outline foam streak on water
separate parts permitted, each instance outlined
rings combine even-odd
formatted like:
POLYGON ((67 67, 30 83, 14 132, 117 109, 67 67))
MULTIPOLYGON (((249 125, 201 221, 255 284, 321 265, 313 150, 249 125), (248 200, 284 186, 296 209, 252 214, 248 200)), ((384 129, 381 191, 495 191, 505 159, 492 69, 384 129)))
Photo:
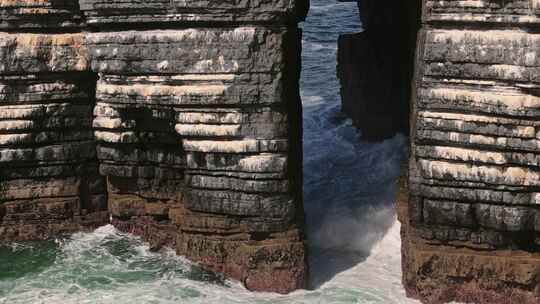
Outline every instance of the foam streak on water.
POLYGON ((0 304, 35 303, 161 303, 258 303, 263 304, 298 303, 320 304, 327 303, 415 303, 405 298, 401 285, 399 225, 396 220, 393 205, 395 187, 394 182, 398 175, 400 162, 406 157, 406 139, 401 136, 378 144, 360 143, 356 129, 340 113, 339 86, 335 72, 338 34, 358 31, 359 20, 355 3, 338 3, 332 0, 312 0, 312 8, 304 29, 303 73, 301 85, 304 109, 304 189, 310 249, 311 285, 313 290, 296 292, 286 296, 248 292, 237 283, 224 280, 200 269, 169 251, 154 253, 138 238, 120 233, 111 226, 105 226, 92 233, 80 233, 66 239, 42 243, 16 244, 9 247, 0 247, 0 304))
POLYGON ((80 233, 60 242, 18 245, 3 249, 0 253, 1 272, 0 279, 0 304, 15 303, 163 303, 307 303, 408 303, 404 299, 399 280, 399 227, 396 222, 384 239, 376 245, 367 260, 348 270, 339 274, 319 288, 313 291, 299 291, 287 296, 261 293, 250 293, 235 282, 224 281, 206 272, 171 252, 152 253, 146 245, 135 237, 120 233, 111 226, 105 226, 92 233, 80 233), (30 261, 39 261, 40 265, 25 266, 30 261))

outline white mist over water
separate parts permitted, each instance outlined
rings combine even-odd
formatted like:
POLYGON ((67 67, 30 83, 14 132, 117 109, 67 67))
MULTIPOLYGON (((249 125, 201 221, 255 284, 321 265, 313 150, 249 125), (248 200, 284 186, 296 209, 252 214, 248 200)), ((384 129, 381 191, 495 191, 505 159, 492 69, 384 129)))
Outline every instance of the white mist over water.
POLYGON ((359 31, 359 20, 355 3, 340 3, 330 0, 312 0, 310 16, 303 26, 304 32, 303 71, 301 85, 304 109, 304 195, 309 241, 312 290, 283 295, 249 292, 238 283, 224 280, 200 269, 169 251, 154 253, 138 238, 120 233, 111 226, 102 227, 92 233, 79 233, 61 241, 29 244, 16 244, 8 248, 0 248, 0 304, 37 303, 51 304, 146 303, 286 304, 293 303, 325 304, 329 303, 396 304, 417 303, 406 298, 401 283, 401 265, 399 227, 394 211, 395 181, 399 174, 400 164, 406 157, 407 141, 402 135, 378 144, 360 142, 354 126, 340 114, 339 84, 336 77, 337 38, 339 34, 359 31))

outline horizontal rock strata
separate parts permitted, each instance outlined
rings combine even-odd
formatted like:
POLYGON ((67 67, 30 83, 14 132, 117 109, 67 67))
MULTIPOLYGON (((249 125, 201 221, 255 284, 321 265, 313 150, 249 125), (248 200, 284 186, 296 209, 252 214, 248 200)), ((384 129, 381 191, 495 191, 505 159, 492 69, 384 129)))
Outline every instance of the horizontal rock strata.
POLYGON ((78 2, 73 0, 4 0, 0 2, 0 30, 5 31, 35 31, 54 32, 61 31, 68 32, 80 27, 83 21, 78 2))
POLYGON ((300 100, 288 91, 283 82, 298 76, 294 69, 286 69, 287 56, 296 60, 295 48, 289 49, 288 42, 299 37, 296 30, 247 26, 227 29, 213 28, 195 28, 182 30, 134 31, 92 33, 87 38, 93 69, 101 74, 96 91, 97 102, 93 124, 100 162, 100 173, 108 178, 111 212, 121 227, 136 231, 152 224, 172 232, 157 239, 154 232, 141 232, 155 242, 155 247, 165 244, 176 246, 177 252, 212 269, 242 280, 248 288, 256 290, 272 290, 284 292, 303 287, 306 279, 303 238, 301 230, 300 189, 296 183, 298 164, 290 162, 296 157, 289 146, 289 140, 299 126, 298 114, 288 112, 300 100))
POLYGON ((79 33, 56 34, 59 30, 79 24, 81 19, 77 1, 0 1, 0 54, 0 241, 38 239, 98 226, 107 222, 107 201, 105 180, 99 174, 92 125, 94 101, 94 89, 95 76, 88 71, 89 64, 84 35, 79 33), (29 33, 15 33, 22 29, 29 33))
POLYGON ((87 18, 87 24, 97 26, 125 24, 158 23, 164 23, 173 28, 175 24, 196 23, 217 23, 229 24, 248 23, 295 24, 304 17, 309 5, 306 1, 278 0, 227 1, 214 1, 196 0, 192 1, 168 0, 135 1, 117 0, 79 0, 81 9, 87 18))
POLYGON ((285 293, 306 286, 307 275, 301 187, 301 109, 298 89, 301 35, 296 24, 305 16, 308 4, 303 1, 100 1, 0 0, 0 48, 0 241, 38 239, 101 225, 109 220, 121 230, 142 235, 155 250, 166 245, 205 267, 241 281, 250 289, 285 293))
POLYGON ((412 152, 410 166, 410 197, 407 214, 401 217, 405 225, 403 233, 404 281, 409 295, 423 299, 427 303, 451 301, 468 301, 478 303, 507 303, 511 297, 513 303, 538 303, 540 299, 540 253, 539 249, 540 215, 539 203, 540 159, 540 115, 540 80, 539 37, 535 30, 539 23, 537 1, 515 1, 497 2, 480 0, 476 1, 424 1, 423 27, 418 50, 412 152))

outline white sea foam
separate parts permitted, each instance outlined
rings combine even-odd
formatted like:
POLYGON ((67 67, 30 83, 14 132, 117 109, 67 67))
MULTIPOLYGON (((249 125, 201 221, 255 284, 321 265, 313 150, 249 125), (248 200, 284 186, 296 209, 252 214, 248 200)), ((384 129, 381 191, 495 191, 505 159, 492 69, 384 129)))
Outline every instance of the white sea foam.
POLYGON ((392 203, 395 191, 394 182, 399 172, 399 164, 406 155, 406 140, 402 135, 378 144, 361 143, 350 121, 344 120, 340 112, 339 85, 336 76, 336 42, 338 34, 359 31, 356 3, 340 3, 324 0, 312 0, 312 8, 307 22, 303 25, 305 46, 303 55, 302 88, 304 111, 304 149, 305 203, 309 236, 312 290, 283 295, 248 292, 238 282, 224 281, 200 270, 191 263, 169 251, 154 253, 138 238, 120 233, 111 226, 102 227, 91 233, 78 233, 67 239, 46 245, 14 245, 6 256, 12 269, 25 269, 16 275, 6 276, 0 273, 0 304, 38 303, 49 304, 169 303, 202 304, 305 304, 375 303, 394 304, 417 303, 406 298, 401 283, 401 262, 399 228, 392 203), (24 257, 15 261, 15 256, 24 257))
POLYGON ((189 278, 189 272, 193 265, 172 252, 153 253, 137 238, 119 233, 110 226, 103 227, 92 233, 80 233, 59 244, 59 255, 53 265, 40 273, 17 280, 11 285, 1 281, 0 287, 12 289, 6 296, 0 298, 1 304, 32 303, 74 303, 196 303, 326 303, 416 303, 405 298, 400 283, 400 251, 399 224, 394 220, 389 232, 374 246, 371 255, 363 262, 339 274, 316 290, 310 291, 298 291, 287 296, 265 293, 252 293, 246 290, 237 283, 228 281, 223 284, 217 284, 189 278), (114 246, 122 247, 127 252, 114 252, 114 246), (130 280, 129 274, 135 275, 134 279, 130 280))

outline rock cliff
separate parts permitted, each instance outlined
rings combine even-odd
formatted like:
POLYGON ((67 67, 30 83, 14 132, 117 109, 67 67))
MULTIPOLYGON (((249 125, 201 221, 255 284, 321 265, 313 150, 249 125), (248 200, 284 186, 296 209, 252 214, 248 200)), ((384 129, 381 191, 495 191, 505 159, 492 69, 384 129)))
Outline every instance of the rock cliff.
POLYGON ((402 213, 403 229, 403 266, 405 286, 410 296, 421 298, 427 303, 451 301, 482 303, 540 303, 540 211, 539 207, 540 161, 540 37, 537 33, 539 23, 540 7, 538 1, 437 1, 425 0, 423 4, 422 29, 419 33, 412 117, 411 153, 409 177, 410 195, 407 211, 402 213))
MULTIPOLYGON (((111 223, 121 230, 141 235, 155 249, 167 246, 208 268, 243 282, 251 290, 287 292, 306 286, 307 274, 302 197, 301 108, 298 85, 300 65, 301 33, 296 24, 305 17, 308 1, 276 0, 229 1, 132 0, 0 0, 0 242, 46 238, 111 223)), ((400 199, 399 212, 402 225, 404 283, 409 295, 433 303, 455 300, 481 303, 540 302, 540 69, 539 2, 535 0, 422 1, 422 27, 417 38, 416 63, 413 57, 420 1, 366 1, 359 2, 366 33, 344 36, 340 42, 340 74, 343 84, 344 107, 369 138, 386 137, 407 126, 408 104, 412 104, 409 200, 400 199)))
POLYGON ((105 179, 98 174, 98 166, 92 126, 96 75, 89 70, 89 59, 84 36, 81 32, 81 14, 75 1, 0 1, 0 229, 0 240, 45 238, 53 234, 65 233, 98 226, 107 221, 107 200, 105 179))
POLYGON ((365 32, 340 37, 339 72, 342 85, 343 109, 354 121, 366 139, 379 139, 392 135, 408 114, 404 104, 411 102, 411 152, 407 191, 410 198, 398 197, 398 212, 402 224, 403 281, 408 294, 427 303, 459 302, 488 303, 540 303, 540 145, 540 38, 538 34, 540 3, 534 0, 489 1, 393 1, 359 0, 359 7, 365 32), (421 19, 422 26, 417 36, 415 63, 411 64, 415 47, 410 39, 416 36, 416 24, 421 19), (422 4, 422 14, 415 14, 422 4))
POLYGON ((208 268, 242 281, 249 289, 286 292, 305 287, 307 278, 303 224, 301 160, 301 109, 298 86, 300 65, 301 33, 296 24, 305 17, 308 4, 301 1, 183 1, 7 0, 0 2, 0 164, 2 169, 0 195, 0 241, 37 239, 94 227, 111 221, 121 230, 142 235, 155 249, 167 246, 208 268))

